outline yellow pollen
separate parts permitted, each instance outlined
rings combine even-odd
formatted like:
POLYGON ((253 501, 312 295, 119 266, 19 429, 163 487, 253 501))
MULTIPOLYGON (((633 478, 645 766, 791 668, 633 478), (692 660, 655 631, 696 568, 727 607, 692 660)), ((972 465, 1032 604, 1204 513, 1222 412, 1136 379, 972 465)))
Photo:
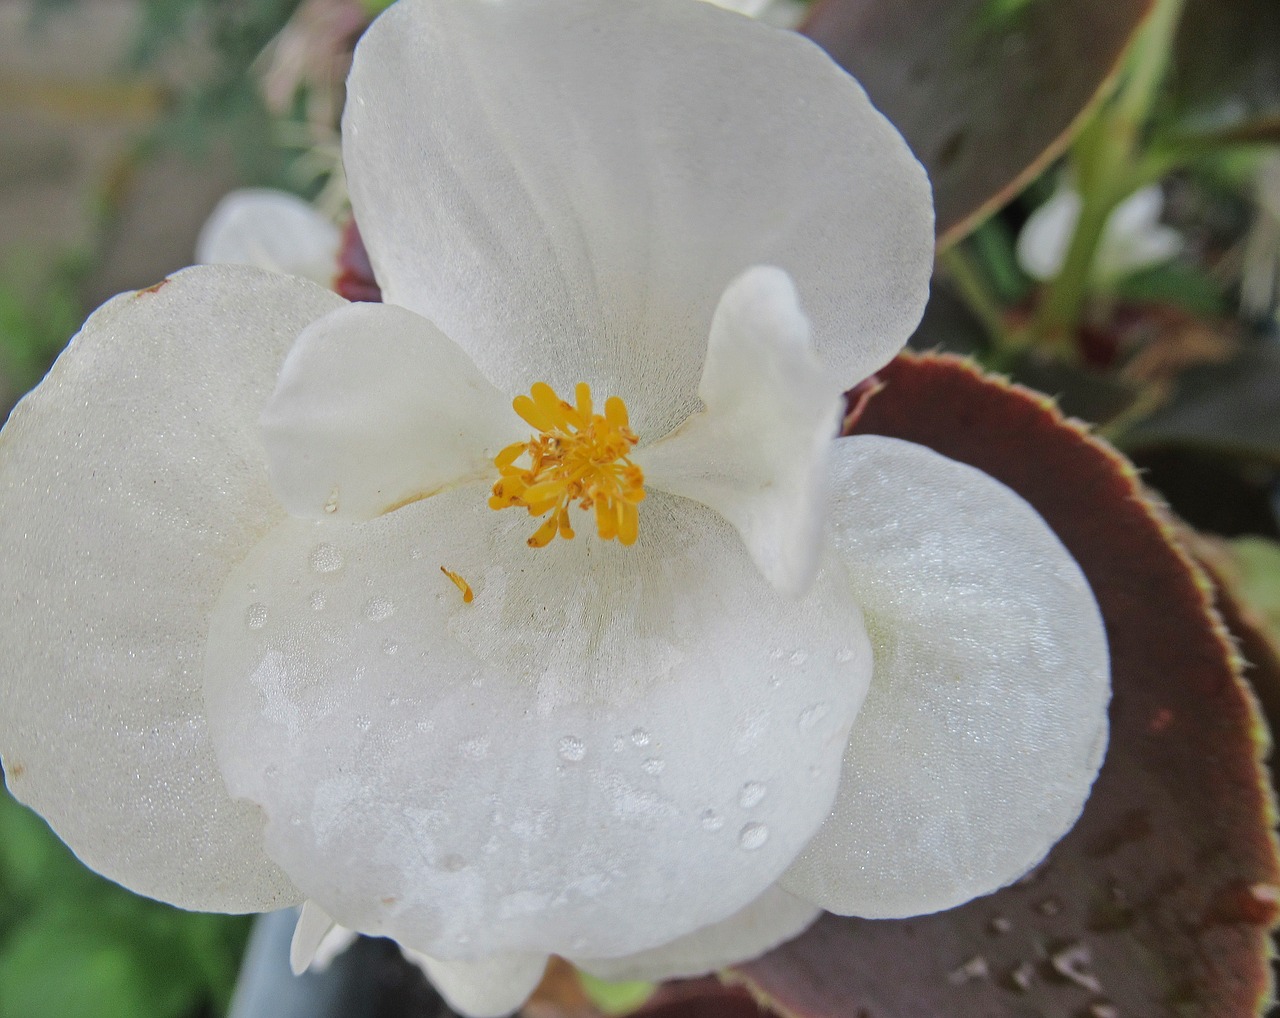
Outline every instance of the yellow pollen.
POLYGON ((462 599, 464 603, 472 603, 474 596, 472 589, 465 579, 455 572, 442 565, 439 570, 458 588, 462 595, 462 599))
POLYGON ((493 487, 489 505, 496 510, 514 507, 525 507, 533 517, 549 514, 527 543, 541 549, 558 536, 567 539, 575 537, 567 509, 575 502, 583 510, 594 510, 599 537, 631 546, 638 535, 638 505, 645 497, 642 471, 627 457, 639 440, 631 430, 625 403, 616 396, 606 400, 603 415, 594 413, 589 385, 579 382, 575 388, 576 406, 559 398, 550 386, 540 381, 531 387, 530 396, 517 396, 512 405, 517 414, 539 432, 526 441, 505 447, 493 461, 501 476, 493 487))

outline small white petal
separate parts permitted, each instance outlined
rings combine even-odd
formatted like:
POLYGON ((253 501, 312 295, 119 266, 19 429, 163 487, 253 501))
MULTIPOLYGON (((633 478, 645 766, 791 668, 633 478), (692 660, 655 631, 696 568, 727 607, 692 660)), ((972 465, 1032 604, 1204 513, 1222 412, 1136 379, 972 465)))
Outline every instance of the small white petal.
POLYGON ((1163 193, 1159 185, 1152 185, 1136 192, 1116 207, 1106 225, 1097 255, 1096 276, 1103 280, 1117 279, 1131 273, 1172 259, 1181 251, 1184 243, 1182 236, 1174 229, 1159 223, 1163 208, 1163 193))
POLYGON ((289 352, 261 419, 272 484, 281 503, 294 516, 364 520, 464 480, 496 473, 491 460, 507 444, 528 437, 528 429, 511 410, 511 398, 487 383, 467 356, 425 319, 403 308, 381 304, 351 304, 307 326, 289 352))
POLYGON ((197 241, 195 257, 198 264, 241 264, 305 278, 329 287, 337 274, 340 233, 336 226, 305 201, 289 193, 267 189, 243 189, 230 192, 220 201, 202 228, 197 241))
POLYGON ((1019 264, 1028 275, 1039 281, 1048 281, 1056 277, 1063 267, 1067 250, 1081 215, 1081 197, 1076 191, 1064 187, 1036 209, 1027 220, 1018 236, 1016 254, 1019 264))
POLYGON ((344 155, 357 220, 387 299, 425 314, 472 356, 486 377, 508 393, 524 392, 535 379, 568 393, 579 380, 625 400, 642 442, 665 436, 695 411, 704 346, 717 301, 729 283, 751 264, 778 264, 796 279, 818 351, 837 383, 848 387, 879 368, 901 348, 923 310, 934 247, 929 182, 906 145, 853 81, 812 42, 705 4, 678 0, 545 0, 539 3, 478 3, 473 0, 402 0, 379 17, 357 46, 344 121, 344 155))
POLYGON ((290 947, 290 967, 295 975, 300 975, 311 967, 320 946, 325 939, 337 926, 333 918, 313 901, 307 900, 302 905, 290 947))
POLYGON ((301 328, 343 302, 310 282, 234 265, 187 269, 151 291, 121 295, 94 313, 45 381, 13 413, 0 442, 0 553, 6 581, 0 603, 4 650, 0 658, 0 743, 11 791, 41 813, 87 865, 136 891, 192 909, 229 911, 278 909, 301 898, 262 852, 260 811, 228 797, 206 729, 201 670, 208 615, 227 574, 283 515, 270 491, 256 424, 285 352, 301 328))
POLYGON ((457 1011, 472 1018, 497 1018, 513 1013, 527 1000, 542 979, 548 959, 547 955, 509 955, 489 957, 476 961, 441 961, 402 946, 402 953, 420 967, 445 1000, 457 1011))
MULTIPOLYGON (((1159 223, 1163 205, 1163 195, 1158 184, 1137 191, 1117 206, 1108 219, 1097 247, 1092 275, 1099 283, 1106 283, 1176 257, 1185 242, 1178 232, 1159 223)), ((1081 197, 1074 189, 1064 186, 1028 218, 1018 238, 1016 252, 1019 263, 1031 277, 1048 282, 1061 272, 1071 240, 1079 223, 1082 207, 1081 197)))
POLYGON ((486 485, 451 490, 360 525, 288 519, 247 558, 224 592, 208 640, 205 696, 227 786, 267 812, 266 848, 302 890, 348 927, 393 938, 440 959, 551 953, 614 956, 646 949, 730 916, 773 884, 829 813, 846 737, 869 677, 870 652, 842 565, 822 569, 806 599, 788 600, 763 581, 731 526, 698 503, 656 491, 642 504, 638 542, 628 549, 585 532, 534 551, 525 542, 537 524, 524 511, 488 509, 486 485), (469 580, 475 600, 466 604, 440 566, 469 580))
POLYGON ((775 885, 744 909, 727 919, 648 951, 613 959, 571 959, 575 965, 594 976, 609 981, 654 981, 703 975, 759 956, 800 934, 822 913, 821 909, 788 893, 775 885))
POLYGON ((796 597, 807 588, 817 567, 827 506, 828 454, 839 427, 844 405, 840 387, 812 350, 808 323, 800 308, 794 286, 784 271, 758 266, 745 272, 727 288, 713 319, 702 381, 698 390, 705 407, 668 438, 636 452, 635 461, 645 470, 646 484, 706 503, 735 525, 764 576, 781 591, 796 597))
POLYGON ((840 791, 831 817, 781 882, 784 887, 831 911, 873 918, 901 917, 950 908, 1015 880, 1035 865, 1078 818, 1106 749, 1109 677, 1106 635, 1091 592, 1078 567, 1035 511, 1014 493, 983 473, 912 444, 877 436, 838 441, 834 472, 837 543, 865 612, 876 655, 872 687, 849 739, 840 791))

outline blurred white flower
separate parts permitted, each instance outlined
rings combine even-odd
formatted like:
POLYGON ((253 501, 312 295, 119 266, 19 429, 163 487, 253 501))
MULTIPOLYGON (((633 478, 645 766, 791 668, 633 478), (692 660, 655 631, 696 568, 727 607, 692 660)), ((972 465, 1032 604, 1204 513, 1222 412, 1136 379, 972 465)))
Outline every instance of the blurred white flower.
POLYGON ((268 189, 240 189, 229 193, 221 199, 202 228, 197 240, 195 258, 197 264, 233 264, 248 265, 309 279, 326 286, 330 285, 337 273, 340 232, 333 223, 301 198, 286 192, 268 189))
MULTIPOLYGON (((1171 260, 1183 249, 1183 239, 1177 231, 1160 223, 1163 206, 1163 193, 1158 185, 1152 185, 1134 193, 1115 208, 1108 219, 1096 251, 1091 276, 1097 284, 1105 285, 1138 271, 1171 260)), ((1063 186, 1029 217, 1018 238, 1016 250, 1019 263, 1028 276, 1041 281, 1049 281, 1060 273, 1081 215, 1081 196, 1071 186, 1063 186)))
POLYGON ((987 476, 914 445, 875 436, 835 441, 844 387, 874 372, 900 349, 922 312, 933 255, 932 211, 924 171, 851 79, 808 40, 686 0, 403 0, 374 23, 355 54, 343 133, 352 204, 387 304, 352 304, 303 280, 225 264, 196 268, 100 308, 39 388, 14 413, 0 443, 0 549, 6 565, 0 735, 8 781, 90 865, 137 891, 190 908, 239 912, 305 902, 293 948, 299 966, 356 931, 395 937, 461 1011, 494 1016, 519 1006, 556 952, 603 978, 656 978, 705 972, 756 955, 800 931, 823 909, 878 918, 946 909, 1021 877, 1076 820, 1105 750, 1108 685, 1105 635, 1087 584, 1065 550, 1027 503, 987 476))

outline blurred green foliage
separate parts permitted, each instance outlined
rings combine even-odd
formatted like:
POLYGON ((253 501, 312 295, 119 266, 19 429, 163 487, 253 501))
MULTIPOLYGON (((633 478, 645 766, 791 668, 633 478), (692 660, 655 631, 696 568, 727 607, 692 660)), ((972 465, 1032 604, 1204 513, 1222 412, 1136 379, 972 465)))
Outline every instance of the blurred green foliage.
POLYGON ((185 912, 134 895, 87 870, 36 815, 0 792, 0 1018, 192 1018, 225 1012, 249 928, 248 918, 185 912))

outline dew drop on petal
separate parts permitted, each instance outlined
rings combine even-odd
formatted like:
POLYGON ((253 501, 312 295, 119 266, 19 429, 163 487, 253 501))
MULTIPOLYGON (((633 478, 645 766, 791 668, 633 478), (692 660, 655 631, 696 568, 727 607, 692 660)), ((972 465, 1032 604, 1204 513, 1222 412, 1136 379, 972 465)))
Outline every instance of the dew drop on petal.
POLYGON ((797 649, 790 654, 788 659, 791 664, 798 666, 804 664, 807 660, 808 656, 806 652, 800 649, 797 649))
POLYGON ((335 488, 324 504, 323 509, 326 514, 331 514, 337 511, 338 507, 338 492, 335 488))
POLYGON ((265 604, 257 602, 250 605, 247 610, 245 618, 247 627, 253 630, 258 630, 263 628, 267 622, 268 614, 268 610, 265 604))
POLYGON ((742 785, 739 796, 739 803, 742 808, 749 809, 760 803, 766 795, 767 788, 763 783, 752 781, 742 785))
POLYGON ((369 600, 364 607, 364 613, 367 619, 374 622, 384 620, 390 617, 395 611, 394 603, 389 598, 378 596, 369 600))
POLYGON ((332 544, 322 543, 313 550, 310 559, 311 568, 318 573, 332 573, 342 568, 344 561, 340 552, 332 544))
POLYGON ((386 639, 382 645, 382 650, 384 654, 393 655, 397 653, 399 649, 399 644, 395 641, 391 639, 386 639))
POLYGON ((806 731, 811 729, 823 719, 829 712, 829 707, 824 701, 809 705, 803 709, 799 715, 798 722, 801 729, 806 731))
POLYGON ((314 591, 310 598, 310 604, 313 610, 320 611, 326 607, 327 601, 326 595, 321 591, 314 591))
POLYGON ((635 728, 631 734, 631 740, 634 745, 638 747, 643 747, 648 745, 650 741, 650 737, 647 731, 642 728, 635 728))
POLYGON ((853 649, 849 648, 843 648, 837 652, 835 659, 838 663, 847 663, 855 658, 855 653, 853 649))
POLYGON ((490 740, 486 737, 477 737, 463 741, 459 747, 461 754, 465 757, 477 760, 485 758, 488 754, 490 746, 490 740))
POLYGON ((585 743, 581 739, 574 736, 564 736, 559 741, 557 750, 559 757, 568 762, 576 762, 582 760, 586 751, 585 743))
POLYGON ((756 850, 762 847, 768 839, 769 833, 767 826, 757 822, 752 822, 743 826, 739 833, 739 845, 745 850, 756 850))
POLYGON ((723 818, 713 809, 707 808, 699 815, 699 822, 703 829, 712 832, 720 830, 724 824, 723 818))
POLYGON ((410 550, 410 558, 413 560, 420 560, 423 556, 423 549, 415 547, 410 550))
POLYGON ((647 774, 651 776, 656 776, 662 773, 665 768, 665 763, 661 758, 651 757, 643 761, 641 765, 642 770, 647 774))

